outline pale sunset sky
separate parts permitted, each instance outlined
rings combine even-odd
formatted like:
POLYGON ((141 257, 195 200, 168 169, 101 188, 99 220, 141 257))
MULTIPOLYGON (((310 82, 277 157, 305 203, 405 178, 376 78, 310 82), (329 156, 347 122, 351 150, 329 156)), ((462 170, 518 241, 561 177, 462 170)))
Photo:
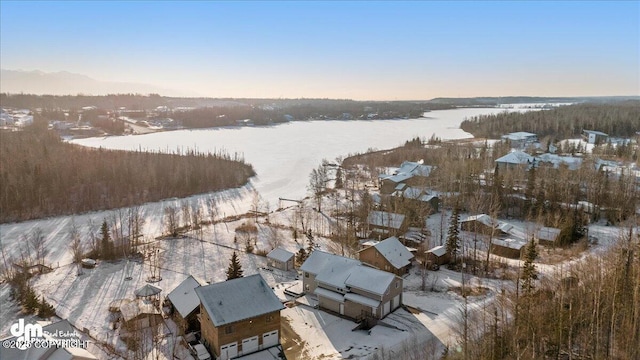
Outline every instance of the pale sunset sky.
POLYGON ((453 97, 528 95, 533 96, 640 95, 640 1, 573 1, 563 2, 541 1, 418 1, 396 2, 372 1, 340 2, 199 1, 187 2, 155 1, 74 2, 70 1, 1 1, 0 5, 0 63, 3 69, 52 72, 65 71, 81 74, 103 81, 144 83, 214 97, 307 98, 347 98, 359 100, 410 100, 453 97))

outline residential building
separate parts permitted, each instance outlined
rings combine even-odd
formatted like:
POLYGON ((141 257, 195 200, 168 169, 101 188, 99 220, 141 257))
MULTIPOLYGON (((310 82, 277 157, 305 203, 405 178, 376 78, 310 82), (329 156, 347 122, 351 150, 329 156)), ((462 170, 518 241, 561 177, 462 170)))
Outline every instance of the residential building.
POLYGON ((425 165, 420 162, 414 162, 405 161, 401 165, 394 173, 393 175, 380 175, 379 179, 381 184, 380 191, 383 194, 391 194, 399 184, 403 183, 410 185, 425 186, 427 182, 427 179, 434 167, 429 165, 425 165))
POLYGON ((512 148, 517 149, 523 149, 530 145, 531 145, 539 141, 536 134, 527 132, 515 132, 500 136, 503 142, 508 140, 512 148))
POLYGON ((372 319, 381 319, 401 305, 403 284, 401 278, 391 273, 372 268, 364 265, 359 261, 316 250, 309 257, 301 267, 305 292, 316 296, 320 308, 360 321, 372 319))
POLYGON ((534 164, 534 157, 522 151, 513 151, 495 160, 496 166, 500 169, 506 169, 523 168, 527 169, 534 164))
POLYGON ((422 207, 424 208, 428 207, 432 213, 438 212, 439 208, 439 198, 437 194, 431 193, 424 188, 408 186, 401 186, 401 184, 399 189, 395 190, 392 194, 397 201, 409 203, 414 208, 422 207))
POLYGON ((582 134, 585 141, 590 144, 599 144, 607 141, 608 137, 608 134, 599 131, 589 130, 583 130, 582 134))
POLYGON ((167 295, 166 299, 170 304, 173 316, 180 328, 184 332, 199 329, 199 323, 197 319, 200 308, 200 301, 194 290, 198 287, 207 285, 207 283, 190 275, 173 290, 167 295))
POLYGON ((523 251, 527 243, 525 241, 514 239, 509 238, 505 239, 492 239, 491 253, 500 256, 515 259, 520 259, 523 251))
POLYGON ((442 245, 436 246, 430 249, 425 252, 425 263, 428 268, 432 268, 435 265, 440 266, 449 263, 450 259, 450 256, 446 249, 446 247, 442 245))
POLYGON ((368 216, 367 221, 369 229, 372 233, 370 237, 379 239, 380 238, 385 238, 391 236, 396 236, 401 234, 405 231, 407 227, 405 215, 381 211, 371 211, 368 216))
POLYGON ((561 230, 557 228, 547 227, 542 227, 536 232, 535 237, 540 245, 552 246, 556 244, 556 241, 561 231, 561 230))
POLYGON ((399 276, 406 274, 409 270, 414 256, 396 237, 390 237, 363 249, 358 252, 360 261, 375 268, 389 272, 399 276))
POLYGON ((269 266, 275 268, 285 271, 294 270, 294 264, 295 254, 281 248, 276 248, 267 254, 267 261, 269 266))
POLYGON ((195 288, 195 292, 200 300, 200 312, 201 338, 205 346, 219 359, 223 360, 230 359, 271 348, 280 344, 280 312, 284 307, 272 290, 261 275, 257 274, 195 288))

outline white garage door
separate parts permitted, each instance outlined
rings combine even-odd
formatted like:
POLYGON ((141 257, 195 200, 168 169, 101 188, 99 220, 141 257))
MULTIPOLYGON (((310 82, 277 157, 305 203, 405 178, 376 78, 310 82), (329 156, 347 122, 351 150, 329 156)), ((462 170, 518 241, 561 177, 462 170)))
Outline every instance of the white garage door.
POLYGON ((232 343, 221 346, 221 353, 219 359, 221 360, 225 360, 229 359, 238 355, 238 347, 236 342, 235 342, 233 343, 232 343))
POLYGON ((392 305, 392 309, 394 309, 400 306, 400 295, 396 295, 393 299, 392 305))
POLYGON ((382 315, 383 317, 387 315, 390 311, 390 302, 386 302, 383 306, 383 311, 382 315))
POLYGON ((279 341, 278 340, 278 330, 276 330, 271 332, 265 333, 263 335, 263 349, 265 349, 269 347, 277 345, 279 341))
POLYGON ((259 346, 258 336, 255 336, 250 338, 244 339, 242 341, 242 351, 243 355, 248 354, 254 352, 258 350, 259 346))

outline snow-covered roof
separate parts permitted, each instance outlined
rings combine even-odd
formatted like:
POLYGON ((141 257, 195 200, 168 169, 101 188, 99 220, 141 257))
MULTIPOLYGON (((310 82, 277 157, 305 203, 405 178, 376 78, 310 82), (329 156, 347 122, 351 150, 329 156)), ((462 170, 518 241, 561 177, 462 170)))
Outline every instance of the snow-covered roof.
POLYGON ((597 135, 602 136, 607 136, 609 135, 603 132, 592 130, 583 130, 584 133, 597 135))
POLYGON ((536 234, 536 238, 540 240, 553 241, 555 241, 559 234, 560 234, 561 230, 557 228, 547 227, 543 227, 538 230, 536 234))
POLYGON ((501 136, 501 139, 505 140, 518 141, 529 140, 533 140, 538 137, 537 136, 536 134, 527 132, 515 132, 504 135, 501 136))
POLYGON ((211 319, 215 327, 217 327, 281 310, 283 306, 273 291, 259 273, 246 277, 238 278, 222 282, 199 287, 195 289, 196 293, 211 319))
POLYGON ((344 296, 343 294, 332 291, 319 287, 317 287, 314 291, 315 295, 322 296, 329 299, 343 303, 344 301, 344 296))
POLYGON ((120 310, 125 321, 128 321, 135 318, 141 314, 149 314, 151 315, 156 314, 160 314, 160 312, 152 303, 141 300, 137 300, 121 305, 120 310))
POLYGON ((430 175, 430 173, 433 169, 433 166, 426 165, 416 162, 405 161, 401 165, 399 169, 397 170, 396 174, 407 173, 405 174, 410 174, 413 176, 422 176, 426 177, 430 175))
POLYGON ((569 170, 576 170, 580 168, 583 159, 581 158, 569 156, 561 156, 554 154, 549 153, 545 153, 540 155, 535 158, 536 161, 541 162, 551 163, 554 168, 558 168, 562 164, 566 164, 569 170))
POLYGON ((403 268, 411 263, 413 256, 407 249, 398 239, 397 237, 390 237, 372 246, 389 262, 389 263, 397 269, 403 268))
POLYGON ((489 215, 485 214, 480 214, 476 215, 472 215, 460 221, 461 223, 473 221, 477 221, 487 226, 492 227, 497 227, 498 223, 498 222, 493 220, 489 215))
POLYGON ((357 265, 361 263, 358 260, 344 257, 332 254, 322 251, 318 250, 314 250, 305 261, 300 268, 302 271, 311 273, 317 276, 322 270, 329 269, 335 266, 340 267, 345 266, 341 264, 357 265))
POLYGON ((494 161, 500 163, 515 164, 529 164, 533 162, 534 158, 530 155, 524 152, 520 151, 514 151, 501 157, 494 161))
POLYGON ((135 291, 135 295, 138 297, 145 297, 152 296, 158 294, 163 290, 159 288, 149 284, 147 284, 135 291))
POLYGON ((499 246, 500 246, 517 250, 521 250, 526 244, 526 242, 514 239, 492 239, 492 244, 499 246))
POLYGON ((206 282, 201 281, 190 275, 168 294, 167 298, 169 299, 180 315, 184 318, 194 311, 200 305, 200 301, 195 292, 195 288, 206 285, 206 282))
POLYGON ((345 288, 345 284, 350 275, 353 268, 358 266, 360 263, 359 261, 354 263, 352 262, 334 261, 316 275, 316 282, 322 283, 338 288, 345 288))
POLYGON ((353 293, 348 293, 344 295, 344 299, 358 303, 366 306, 375 307, 377 308, 380 304, 380 301, 377 301, 368 297, 359 294, 353 293))
POLYGON ((445 246, 439 245, 441 246, 437 246, 425 252, 429 253, 433 253, 435 256, 440 257, 445 255, 446 254, 446 250, 445 246))
POLYGON ((286 262, 290 260, 295 254, 289 251, 285 250, 281 248, 276 248, 267 254, 267 258, 276 260, 282 262, 286 262))
POLYGON ((400 228, 406 216, 402 214, 391 213, 383 211, 371 211, 368 216, 368 223, 372 225, 396 229, 400 228))
POLYGON ((384 294, 396 276, 392 273, 368 267, 369 266, 359 265, 361 266, 352 267, 350 273, 345 282, 345 285, 349 287, 354 287, 359 289, 365 291, 380 295, 384 294))

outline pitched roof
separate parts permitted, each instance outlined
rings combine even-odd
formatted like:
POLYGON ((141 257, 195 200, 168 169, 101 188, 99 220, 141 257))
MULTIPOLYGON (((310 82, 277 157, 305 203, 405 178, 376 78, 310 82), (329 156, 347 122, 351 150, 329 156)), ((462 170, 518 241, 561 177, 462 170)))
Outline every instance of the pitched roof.
POLYGON ((358 260, 344 257, 318 250, 314 250, 305 261, 300 268, 302 271, 311 273, 317 276, 321 271, 335 267, 341 267, 346 266, 343 264, 352 265, 356 265, 361 263, 358 260))
POLYGON ((521 250, 527 243, 524 241, 513 239, 507 238, 509 239, 492 239, 491 241, 493 245, 500 246, 517 250, 521 250))
POLYGON ((603 136, 607 136, 609 135, 603 132, 592 130, 583 130, 583 132, 589 134, 593 134, 603 136))
POLYGON ((284 308, 282 304, 263 278, 260 274, 248 276, 196 288, 195 291, 215 326, 217 327, 262 315, 278 311, 284 308))
POLYGON ((435 256, 440 257, 445 255, 446 254, 446 250, 445 246, 440 245, 440 246, 433 247, 433 248, 425 252, 429 253, 433 253, 435 256))
POLYGON ((285 262, 289 261, 293 256, 294 258, 294 253, 288 251, 281 248, 276 248, 267 254, 267 258, 273 259, 281 262, 285 262))
POLYGON ((504 135, 501 136, 501 139, 507 139, 513 141, 519 141, 536 138, 537 136, 536 134, 527 132, 515 132, 504 135))
POLYGON ((145 297, 152 296, 158 294, 163 290, 159 288, 149 284, 147 284, 135 291, 135 295, 138 297, 145 297))
POLYGON ((173 290, 169 293, 167 297, 171 302, 181 316, 184 318, 193 312, 200 305, 200 301, 195 292, 195 288, 205 285, 207 283, 197 279, 191 275, 184 280, 173 290))
POLYGON ((557 228, 547 227, 541 227, 536 233, 536 238, 540 240, 553 241, 555 241, 559 234, 560 234, 561 230, 557 228))
POLYGON ((349 287, 354 287, 369 292, 380 295, 383 295, 396 277, 394 274, 384 271, 376 269, 363 265, 351 267, 349 275, 345 280, 344 284, 349 287))
POLYGON ((398 239, 397 237, 390 237, 372 246, 391 264, 391 265, 397 269, 403 268, 411 263, 413 256, 407 249, 398 239))
POLYGON ((520 151, 514 151, 501 157, 494 161, 498 163, 519 164, 529 164, 534 161, 534 157, 524 152, 520 151))
POLYGON ((386 227, 395 229, 399 229, 402 225, 406 215, 400 214, 392 213, 381 211, 371 211, 368 216, 367 221, 369 224, 382 227, 386 227))

